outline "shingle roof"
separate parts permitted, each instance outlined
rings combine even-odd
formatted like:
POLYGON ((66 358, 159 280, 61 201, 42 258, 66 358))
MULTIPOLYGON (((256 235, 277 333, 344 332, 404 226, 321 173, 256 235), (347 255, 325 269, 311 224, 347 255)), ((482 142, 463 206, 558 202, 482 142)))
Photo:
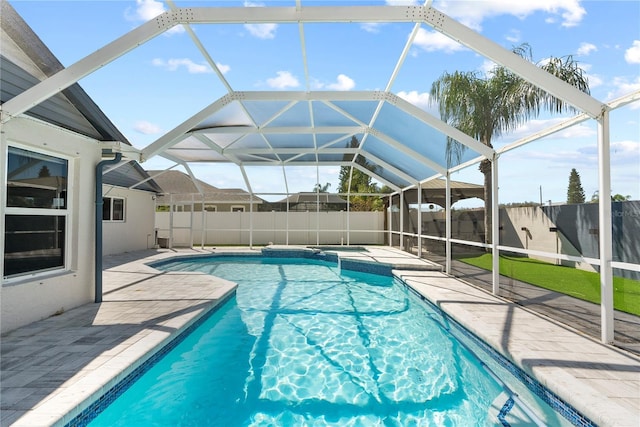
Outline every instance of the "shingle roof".
MULTIPOLYGON (((0 0, 0 18, 2 50, 0 57, 0 102, 4 103, 65 68, 7 1, 0 0)), ((118 141, 130 145, 126 138, 107 117, 80 86, 76 83, 27 111, 25 114, 100 141, 118 141)))
MULTIPOLYGON (((190 201, 193 197, 196 202, 203 198, 196 185, 187 174, 180 171, 174 171, 148 170, 147 172, 161 188, 164 195, 158 198, 159 203, 168 202, 168 194, 172 194, 172 200, 177 201, 190 201)), ((196 180, 202 190, 206 202, 229 203, 249 203, 251 200, 251 195, 243 189, 221 189, 200 180, 196 180)), ((253 196, 253 203, 261 203, 264 201, 257 196, 253 196)))
POLYGON ((288 197, 277 202, 280 203, 286 203, 287 201, 291 204, 292 203, 315 203, 319 200, 320 203, 342 204, 346 205, 347 201, 335 194, 322 192, 318 193, 312 192, 300 192, 302 193, 293 194, 288 197))
MULTIPOLYGON (((0 57, 0 103, 4 103, 65 68, 7 1, 0 0, 0 31, 2 50, 0 57)), ((132 145, 81 87, 76 83, 25 112, 26 115, 89 137, 98 141, 118 141, 127 145, 132 145)), ((105 174, 103 183, 111 185, 129 187, 149 177, 137 162, 130 161, 125 164, 105 174)), ((156 192, 161 190, 152 180, 135 187, 140 190, 156 192)))

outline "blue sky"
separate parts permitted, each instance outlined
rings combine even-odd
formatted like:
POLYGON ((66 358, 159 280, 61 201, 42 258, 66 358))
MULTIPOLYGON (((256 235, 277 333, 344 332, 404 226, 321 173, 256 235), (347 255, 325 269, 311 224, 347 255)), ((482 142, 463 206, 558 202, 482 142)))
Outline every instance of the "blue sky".
MULTIPOLYGON (((508 49, 525 42, 531 45, 536 62, 552 56, 574 55, 588 75, 592 96, 603 102, 640 90, 640 1, 595 1, 561 0, 518 1, 510 0, 450 1, 434 0, 433 6, 508 49)), ((134 146, 143 148, 227 92, 224 86, 182 27, 157 37, 81 80, 80 84, 134 146)), ((384 90, 414 24, 305 24, 311 90, 384 90)), ((195 25, 191 28, 204 44, 233 90, 306 90, 297 24, 235 25, 195 25)), ((67 67, 170 7, 165 2, 150 0, 124 1, 9 1, 63 64, 67 67)), ((564 202, 571 168, 577 168, 588 200, 597 189, 597 132, 595 122, 591 120, 503 155, 500 164, 500 202, 539 201, 542 186, 543 201, 564 202)), ((492 65, 486 59, 423 25, 392 87, 393 92, 437 115, 427 96, 433 81, 446 71, 487 71, 492 65)), ((640 199, 640 101, 611 112, 612 191, 640 199)), ((291 171, 288 181, 290 191, 311 191, 316 182, 330 182, 332 190, 338 187, 338 166, 320 170, 299 168, 291 171)), ((246 188, 238 166, 192 165, 198 178, 222 188, 246 188)), ((255 192, 284 192, 281 169, 247 168, 255 192)), ((573 115, 553 116, 544 114, 517 130, 493 142, 498 148, 573 115)), ((174 1, 177 7, 262 5, 258 2, 174 1)), ((482 184, 482 176, 475 165, 455 175, 455 179, 482 184)), ((174 164, 155 157, 142 165, 147 169, 163 169, 174 164)), ((379 1, 308 2, 301 4, 383 4, 379 1)), ((268 6, 292 6, 295 1, 262 2, 268 6)), ((467 206, 481 205, 480 201, 470 201, 467 206)))

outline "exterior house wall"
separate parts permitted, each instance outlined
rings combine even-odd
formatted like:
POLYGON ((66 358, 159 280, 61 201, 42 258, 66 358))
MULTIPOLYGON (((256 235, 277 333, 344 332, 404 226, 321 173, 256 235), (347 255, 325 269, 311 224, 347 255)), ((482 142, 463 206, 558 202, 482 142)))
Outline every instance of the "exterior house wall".
POLYGON ((153 220, 155 207, 154 194, 149 192, 118 187, 103 185, 103 196, 108 197, 124 198, 125 202, 125 210, 124 221, 103 221, 103 255, 108 255, 151 248, 155 245, 155 225, 153 220))
MULTIPOLYGON (((24 275, 2 280, 1 293, 1 310, 0 324, 1 332, 5 332, 91 301, 94 297, 94 245, 94 181, 95 165, 101 160, 101 149, 96 141, 33 119, 18 117, 3 124, 2 142, 0 152, 0 162, 3 166, 0 175, 0 186, 6 194, 6 176, 7 146, 11 145, 69 159, 68 202, 68 216, 66 230, 66 247, 65 256, 67 268, 33 275, 24 275)), ((2 210, 0 228, 4 230, 4 216, 5 196, 0 205, 2 210)), ((0 252, 4 259, 4 235, 0 252)), ((0 264, 0 277, 4 277, 3 266, 0 264)))
MULTIPOLYGON (((242 207, 245 212, 250 212, 251 206, 249 203, 239 202, 210 202, 206 201, 205 204, 206 211, 210 211, 211 207, 215 207, 216 212, 232 212, 232 209, 238 207, 242 207)), ((192 212, 192 201, 181 201, 173 201, 174 212, 192 212)), ((168 196, 163 196, 163 199, 157 203, 157 208, 163 212, 168 212, 169 210, 168 196)), ((193 203, 193 212, 202 212, 202 202, 197 199, 193 203)), ((258 205, 254 203, 253 208, 254 212, 258 210, 258 205)))

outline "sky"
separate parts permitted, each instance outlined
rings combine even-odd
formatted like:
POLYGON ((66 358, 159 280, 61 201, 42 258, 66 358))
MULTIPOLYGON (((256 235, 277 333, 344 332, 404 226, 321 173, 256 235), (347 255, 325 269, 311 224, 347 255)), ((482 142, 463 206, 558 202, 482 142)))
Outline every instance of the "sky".
MULTIPOLYGON (((217 67, 233 90, 381 90, 386 87, 414 24, 353 23, 349 24, 304 24, 310 85, 306 86, 298 26, 289 24, 259 24, 191 25, 191 29, 206 46, 217 67)), ((603 103, 640 90, 640 1, 616 1, 542 0, 534 1, 488 0, 468 1, 434 0, 432 6, 509 50, 525 42, 531 46, 534 62, 543 63, 547 58, 573 55, 588 76, 592 96, 603 103)), ((79 81, 81 86, 136 148, 143 148, 228 92, 226 86, 205 60, 185 29, 180 25, 140 46, 79 81)), ((502 155, 499 162, 500 203, 565 201, 571 168, 577 169, 588 201, 598 189, 597 124, 590 120, 502 155)), ((158 0, 106 1, 9 0, 11 4, 60 61, 67 67, 168 9, 171 5, 158 0)), ((472 71, 485 75, 494 66, 489 60, 422 24, 390 91, 438 117, 437 107, 429 99, 430 86, 445 72, 472 71)), ((640 200, 640 100, 611 112, 611 192, 640 200)), ((289 168, 287 182, 290 192, 311 191, 317 182, 330 184, 329 190, 337 190, 339 167, 327 166, 318 171, 314 168, 289 168)), ((220 188, 248 188, 238 165, 190 164, 197 178, 220 188)), ((544 112, 521 127, 492 141, 496 149, 571 117, 576 113, 553 115, 544 112)), ((248 167, 246 171, 254 193, 284 193, 282 169, 248 167)), ((293 6, 294 0, 257 2, 223 1, 173 1, 177 7, 228 6, 293 6)), ((475 164, 451 176, 456 180, 482 184, 482 175, 475 164)), ((302 5, 381 5, 384 1, 302 1, 302 5)), ((166 169, 175 163, 155 156, 141 165, 146 169, 166 169)), ((458 203, 462 207, 482 206, 478 199, 458 203)), ((386 1, 387 4, 419 4, 408 1, 386 1)))

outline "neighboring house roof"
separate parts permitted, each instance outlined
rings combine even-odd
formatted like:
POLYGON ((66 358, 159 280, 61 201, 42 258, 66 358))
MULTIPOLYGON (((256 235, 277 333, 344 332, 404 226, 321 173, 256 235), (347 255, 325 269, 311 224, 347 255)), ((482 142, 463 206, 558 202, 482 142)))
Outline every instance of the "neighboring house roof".
MULTIPOLYGON (((460 200, 471 198, 477 198, 484 199, 484 189, 483 185, 469 183, 457 181, 450 181, 451 193, 451 202, 452 204, 460 200)), ((442 179, 435 179, 422 184, 421 186, 424 197, 422 202, 436 204, 444 207, 445 203, 446 181, 442 179)), ((407 204, 417 204, 417 189, 413 189, 405 192, 404 199, 407 204)))
MULTIPOLYGON (((65 68, 9 3, 5 0, 0 0, 0 42, 2 49, 0 56, 0 105, 65 68)), ((77 83, 42 102, 24 114, 99 141, 118 141, 127 145, 132 145, 77 83)), ((148 178, 143 168, 135 162, 130 161, 104 176, 104 184, 129 187, 148 178)), ((148 181, 135 188, 148 191, 158 191, 159 187, 153 181, 148 181)))
MULTIPOLYGON (((198 188, 188 175, 180 171, 174 171, 148 170, 147 172, 159 186, 164 194, 158 198, 158 203, 169 203, 169 193, 173 202, 182 201, 192 201, 199 202, 203 199, 198 188)), ((195 179, 203 192, 205 201, 209 203, 250 203, 252 199, 250 194, 244 190, 240 189, 221 189, 211 185, 203 181, 195 179)), ((263 203, 262 199, 253 195, 253 203, 263 203)))
POLYGON ((289 204, 310 203, 314 204, 318 201, 321 203, 342 204, 347 205, 348 202, 335 194, 322 192, 318 193, 314 192, 301 192, 299 193, 290 195, 290 196, 279 201, 276 203, 285 203, 289 202, 289 204))

